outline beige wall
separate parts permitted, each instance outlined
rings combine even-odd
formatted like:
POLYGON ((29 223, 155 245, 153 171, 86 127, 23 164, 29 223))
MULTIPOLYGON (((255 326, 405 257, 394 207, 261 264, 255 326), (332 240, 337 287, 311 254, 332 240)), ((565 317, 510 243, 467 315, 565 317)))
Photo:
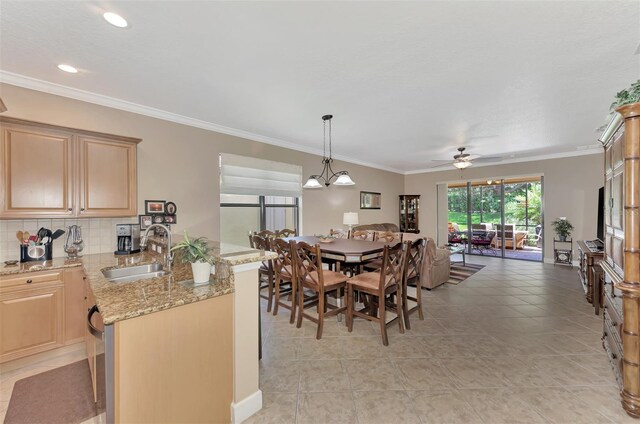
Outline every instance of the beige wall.
MULTIPOLYGON (((219 177, 218 154, 226 152, 297 164, 303 166, 303 178, 321 171, 321 157, 149 117, 5 84, 0 84, 0 96, 9 109, 3 115, 69 127, 142 138, 143 142, 138 147, 138 211, 143 213, 145 199, 161 199, 174 201, 178 207, 178 224, 173 227, 175 233, 185 229, 194 234, 219 239, 219 177)), ((349 187, 332 187, 315 190, 305 190, 303 196, 303 230, 304 234, 327 233, 330 226, 341 226, 343 212, 355 211, 360 213, 360 223, 398 222, 397 195, 402 194, 404 179, 402 175, 357 165, 336 161, 333 169, 349 171, 357 185, 349 187), (382 192, 382 209, 359 211, 359 194, 360 190, 382 192)), ((321 147, 322 135, 319 131, 317 147, 321 147)))
POLYGON ((421 194, 420 216, 421 232, 435 238, 438 226, 446 228, 446 220, 437 221, 437 204, 436 183, 455 182, 479 179, 495 179, 505 177, 532 175, 544 175, 544 194, 545 242, 545 260, 551 260, 553 256, 553 246, 550 242, 554 234, 550 223, 559 216, 565 216, 575 227, 572 238, 576 240, 594 239, 596 235, 598 188, 603 186, 603 155, 597 154, 566 158, 482 167, 471 167, 462 172, 454 170, 405 176, 405 194, 421 194))

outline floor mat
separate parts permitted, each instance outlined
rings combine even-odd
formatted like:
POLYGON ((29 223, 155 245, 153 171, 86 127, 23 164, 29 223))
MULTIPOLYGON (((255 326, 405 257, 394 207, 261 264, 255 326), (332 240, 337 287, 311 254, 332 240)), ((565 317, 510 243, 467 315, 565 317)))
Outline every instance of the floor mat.
MULTIPOLYGON (((40 423, 79 423, 103 412, 94 402, 91 378, 87 359, 19 380, 15 383, 6 414, 4 424, 40 423)), ((98 402, 104 406, 105 402, 98 402)))

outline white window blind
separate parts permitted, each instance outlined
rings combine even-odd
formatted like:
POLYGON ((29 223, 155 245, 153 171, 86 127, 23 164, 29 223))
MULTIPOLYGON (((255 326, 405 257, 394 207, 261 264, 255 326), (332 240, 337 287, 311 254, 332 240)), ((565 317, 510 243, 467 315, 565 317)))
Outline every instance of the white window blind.
POLYGON ((302 193, 302 166, 231 154, 220 154, 220 181, 222 194, 232 194, 299 197, 302 193))

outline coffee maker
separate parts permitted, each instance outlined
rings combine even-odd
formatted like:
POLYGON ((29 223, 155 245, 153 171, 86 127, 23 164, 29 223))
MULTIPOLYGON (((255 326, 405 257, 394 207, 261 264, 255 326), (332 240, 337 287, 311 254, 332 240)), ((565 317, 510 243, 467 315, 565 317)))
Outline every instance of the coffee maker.
POLYGON ((116 231, 117 249, 113 254, 120 255, 127 255, 140 252, 140 224, 116 224, 116 231))

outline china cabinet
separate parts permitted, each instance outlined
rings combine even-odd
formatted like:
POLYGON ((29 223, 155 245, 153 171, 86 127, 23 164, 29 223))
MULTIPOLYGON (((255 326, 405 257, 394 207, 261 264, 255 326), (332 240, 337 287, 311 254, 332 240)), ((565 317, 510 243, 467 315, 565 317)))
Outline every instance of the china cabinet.
POLYGON ((400 195, 399 198, 400 202, 399 209, 399 226, 400 232, 419 233, 419 205, 420 195, 400 195))

